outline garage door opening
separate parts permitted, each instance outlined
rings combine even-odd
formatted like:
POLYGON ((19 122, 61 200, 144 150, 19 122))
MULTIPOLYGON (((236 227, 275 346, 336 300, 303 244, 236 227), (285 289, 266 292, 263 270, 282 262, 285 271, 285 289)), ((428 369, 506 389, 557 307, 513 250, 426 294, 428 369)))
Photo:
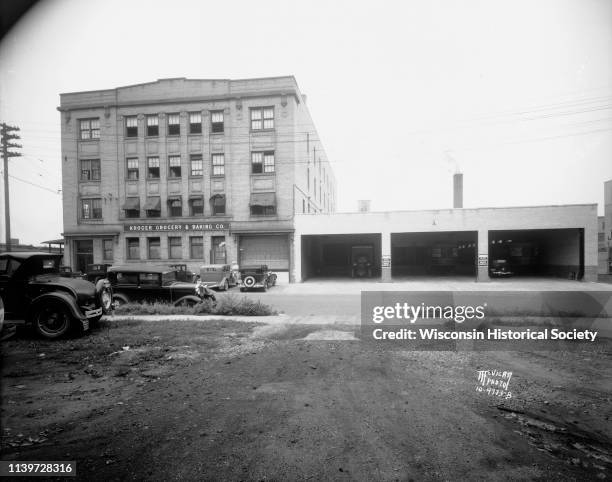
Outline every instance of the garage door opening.
POLYGON ((427 276, 476 276, 477 231, 454 231, 446 232, 393 233, 391 237, 392 265, 392 277, 427 276))
POLYGON ((489 265, 490 269, 502 262, 511 274, 506 276, 563 278, 568 279, 582 279, 584 275, 584 229, 519 230, 489 231, 489 265))
POLYGON ((302 279, 321 278, 379 278, 381 274, 381 234, 344 234, 342 235, 308 235, 302 236, 302 279))
POLYGON ((287 235, 242 235, 239 239, 239 258, 238 262, 241 267, 251 265, 259 265, 266 264, 272 271, 288 272, 289 268, 289 241, 287 235))

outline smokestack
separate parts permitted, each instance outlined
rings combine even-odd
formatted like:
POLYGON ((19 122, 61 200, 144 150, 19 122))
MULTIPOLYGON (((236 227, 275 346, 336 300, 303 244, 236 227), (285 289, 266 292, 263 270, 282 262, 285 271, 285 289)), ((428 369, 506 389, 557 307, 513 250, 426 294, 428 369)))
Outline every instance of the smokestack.
POLYGON ((453 208, 463 208, 463 173, 455 173, 453 177, 453 208))

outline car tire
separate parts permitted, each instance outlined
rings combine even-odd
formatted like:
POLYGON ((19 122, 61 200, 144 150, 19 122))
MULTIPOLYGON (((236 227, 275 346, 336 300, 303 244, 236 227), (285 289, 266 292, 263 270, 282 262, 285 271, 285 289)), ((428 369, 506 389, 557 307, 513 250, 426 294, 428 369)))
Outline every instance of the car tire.
POLYGON ((116 294, 112 296, 113 303, 113 307, 116 308, 129 302, 129 300, 125 297, 121 295, 116 295, 116 294))
POLYGON ((32 319, 34 329, 39 336, 49 339, 56 339, 65 336, 71 328, 73 320, 69 312, 61 302, 42 302, 34 308, 32 319))
POLYGON ((103 314, 108 314, 112 312, 113 308, 113 296, 112 289, 110 283, 105 279, 102 278, 96 281, 96 298, 103 311, 103 314))

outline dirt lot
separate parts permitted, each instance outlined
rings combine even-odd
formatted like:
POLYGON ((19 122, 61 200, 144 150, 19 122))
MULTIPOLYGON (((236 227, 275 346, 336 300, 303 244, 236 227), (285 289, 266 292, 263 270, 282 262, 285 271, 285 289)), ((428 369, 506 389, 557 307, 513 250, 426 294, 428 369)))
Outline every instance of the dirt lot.
POLYGON ((83 338, 54 342, 41 341, 23 334, 2 344, 2 460, 77 460, 78 478, 90 480, 160 479, 213 480, 521 480, 605 480, 612 477, 612 345, 605 350, 566 353, 548 352, 533 353, 407 352, 353 342, 350 328, 303 325, 268 325, 227 321, 106 322, 83 338), (497 369, 514 372, 508 388, 514 396, 508 400, 476 391, 478 370, 497 369))

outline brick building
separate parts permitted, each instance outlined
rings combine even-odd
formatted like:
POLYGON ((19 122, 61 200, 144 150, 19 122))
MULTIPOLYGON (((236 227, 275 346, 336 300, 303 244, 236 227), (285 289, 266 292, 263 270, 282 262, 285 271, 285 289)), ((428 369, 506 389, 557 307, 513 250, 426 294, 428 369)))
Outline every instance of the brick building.
POLYGON ((301 93, 293 76, 260 79, 222 80, 163 79, 154 82, 103 90, 61 94, 62 163, 65 252, 65 264, 82 271, 90 263, 185 263, 193 270, 206 263, 237 262, 241 264, 265 263, 287 280, 294 269, 293 242, 295 213, 333 213, 336 205, 336 181, 301 93))

